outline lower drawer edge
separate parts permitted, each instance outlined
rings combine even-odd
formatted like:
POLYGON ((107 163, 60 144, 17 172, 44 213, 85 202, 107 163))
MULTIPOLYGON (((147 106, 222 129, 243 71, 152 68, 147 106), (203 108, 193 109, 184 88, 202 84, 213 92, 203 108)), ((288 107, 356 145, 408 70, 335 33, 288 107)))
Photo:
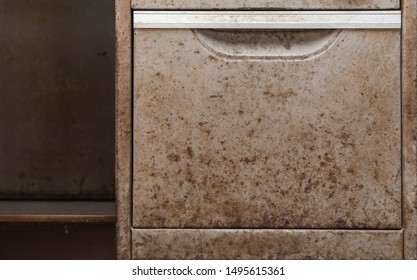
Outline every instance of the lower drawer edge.
POLYGON ((231 230, 209 229, 132 229, 132 259, 242 259, 246 260, 253 259, 288 259, 292 260, 303 259, 403 259, 403 230, 397 230, 231 230))

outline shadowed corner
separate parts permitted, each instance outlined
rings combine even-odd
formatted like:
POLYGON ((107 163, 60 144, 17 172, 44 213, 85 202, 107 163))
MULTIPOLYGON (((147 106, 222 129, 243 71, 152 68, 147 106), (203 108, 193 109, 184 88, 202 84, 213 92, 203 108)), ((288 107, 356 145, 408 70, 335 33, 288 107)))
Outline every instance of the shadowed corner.
POLYGON ((115 259, 115 227, 114 223, 0 223, 0 260, 98 260, 115 259))

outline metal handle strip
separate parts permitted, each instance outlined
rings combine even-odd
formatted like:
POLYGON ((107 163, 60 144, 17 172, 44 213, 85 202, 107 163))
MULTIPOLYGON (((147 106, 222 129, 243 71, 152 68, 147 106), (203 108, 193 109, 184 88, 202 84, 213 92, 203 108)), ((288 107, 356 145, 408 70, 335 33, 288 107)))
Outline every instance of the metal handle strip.
POLYGON ((182 29, 291 29, 401 29, 401 11, 134 11, 134 28, 150 29, 155 28, 182 29))

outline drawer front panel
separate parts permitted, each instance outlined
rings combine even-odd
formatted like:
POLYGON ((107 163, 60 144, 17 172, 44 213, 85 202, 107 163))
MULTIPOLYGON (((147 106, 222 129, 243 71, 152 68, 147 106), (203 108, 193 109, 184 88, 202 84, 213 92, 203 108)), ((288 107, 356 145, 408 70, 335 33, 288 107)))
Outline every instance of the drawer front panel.
POLYGON ((394 229, 401 228, 400 53, 400 30, 231 31, 171 29, 136 29, 134 36, 134 150, 133 227, 143 228, 332 228, 394 229))
POLYGON ((132 230, 132 255, 134 259, 268 259, 366 259, 402 259, 402 244, 403 236, 402 231, 343 231, 337 230, 329 231, 307 230, 162 230, 132 230))
POLYGON ((299 9, 303 10, 336 9, 356 9, 360 10, 365 9, 400 9, 400 0, 356 0, 352 1, 340 0, 173 0, 132 0, 132 9, 181 9, 185 10, 190 9, 262 9, 299 9))

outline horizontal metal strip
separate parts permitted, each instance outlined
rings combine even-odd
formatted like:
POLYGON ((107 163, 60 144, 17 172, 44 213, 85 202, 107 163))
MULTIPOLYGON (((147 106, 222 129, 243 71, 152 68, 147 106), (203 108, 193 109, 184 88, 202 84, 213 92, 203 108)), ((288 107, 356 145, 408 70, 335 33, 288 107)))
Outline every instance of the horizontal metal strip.
POLYGON ((144 29, 155 28, 180 29, 285 29, 401 29, 401 11, 261 11, 169 11, 134 11, 134 28, 140 28, 144 29))
POLYGON ((115 222, 115 202, 97 201, 16 201, 0 201, 0 222, 78 222, 82 223, 87 222, 115 222))
POLYGON ((246 259, 334 259, 403 259, 403 231, 361 231, 339 230, 318 231, 314 230, 191 230, 150 230, 132 229, 132 259, 237 259, 241 258, 246 259))

